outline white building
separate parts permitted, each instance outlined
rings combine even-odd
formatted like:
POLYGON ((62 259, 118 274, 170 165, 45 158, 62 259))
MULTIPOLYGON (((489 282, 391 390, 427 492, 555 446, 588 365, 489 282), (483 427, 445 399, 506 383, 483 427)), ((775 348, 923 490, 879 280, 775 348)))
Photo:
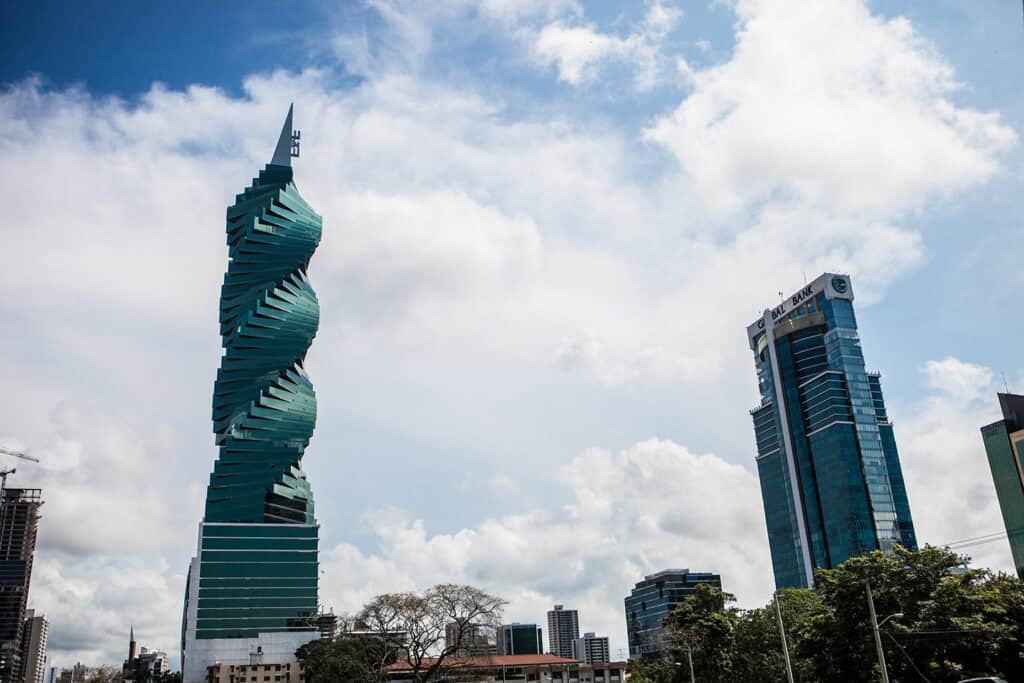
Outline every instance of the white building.
POLYGON ((553 610, 547 611, 547 622, 549 637, 549 652, 554 655, 565 658, 573 658, 573 643, 579 636, 579 619, 577 610, 566 610, 562 604, 555 604, 553 610))
POLYGON ((30 609, 26 611, 26 616, 23 628, 22 651, 22 661, 24 672, 23 683, 44 683, 48 630, 48 623, 44 614, 36 615, 35 610, 30 609))
POLYGON ((610 661, 609 639, 606 637, 599 637, 592 633, 585 633, 583 637, 575 639, 573 643, 574 658, 587 664, 606 663, 610 661))

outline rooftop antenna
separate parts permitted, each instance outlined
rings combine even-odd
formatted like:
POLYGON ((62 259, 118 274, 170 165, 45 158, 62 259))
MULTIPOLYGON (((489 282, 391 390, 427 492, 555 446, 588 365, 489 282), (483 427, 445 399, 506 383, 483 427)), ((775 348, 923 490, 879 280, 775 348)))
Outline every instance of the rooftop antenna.
POLYGON ((1009 394, 1010 392, 1008 386, 1007 380, 1006 379, 1005 372, 1001 371, 1000 374, 1003 381, 1005 393, 1009 394))
POLYGON ((289 109, 270 163, 272 165, 290 166, 292 157, 299 157, 300 153, 300 144, 301 132, 293 129, 293 104, 290 104, 289 109))

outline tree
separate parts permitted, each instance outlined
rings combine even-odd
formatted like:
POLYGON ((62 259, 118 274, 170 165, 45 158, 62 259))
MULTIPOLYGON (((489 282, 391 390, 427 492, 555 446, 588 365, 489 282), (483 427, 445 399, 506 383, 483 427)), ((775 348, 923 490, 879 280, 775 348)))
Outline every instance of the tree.
POLYGON ((466 650, 469 642, 479 628, 496 630, 499 625, 505 601, 471 586, 450 584, 440 584, 421 594, 409 592, 380 595, 369 602, 355 620, 376 636, 382 645, 385 658, 392 658, 407 666, 415 683, 420 683, 435 679, 443 668, 447 674, 461 662, 455 655, 466 650), (446 641, 446 628, 450 624, 452 639, 446 641))
POLYGON ((726 606, 734 602, 736 597, 707 584, 698 585, 695 593, 675 608, 666 618, 667 642, 675 661, 687 665, 691 655, 696 679, 710 683, 733 681, 734 633, 738 619, 738 609, 726 606))
POLYGON ((630 683, 678 683, 683 680, 680 673, 680 669, 672 662, 661 660, 648 661, 644 660, 635 660, 630 663, 631 672, 630 683))
POLYGON ((815 584, 824 608, 808 620, 800 641, 799 654, 819 681, 839 680, 866 683, 877 680, 878 670, 865 664, 877 661, 866 599, 865 583, 870 583, 879 620, 898 612, 904 616, 888 621, 882 629, 883 646, 890 674, 894 680, 930 680, 934 683, 952 683, 973 675, 1001 675, 1011 681, 1024 675, 1024 620, 1024 583, 1014 577, 981 570, 962 570, 968 559, 948 550, 927 546, 918 552, 896 546, 891 553, 876 552, 848 560, 835 569, 815 571, 815 584))
POLYGON ((385 653, 386 647, 376 636, 361 636, 346 631, 331 639, 318 639, 302 645, 296 653, 297 659, 303 663, 306 680, 310 683, 333 683, 337 681, 347 681, 353 683, 377 683, 383 679, 384 667, 391 662, 385 653))
MULTIPOLYGON (((733 674, 736 681, 759 680, 773 676, 783 679, 785 665, 780 634, 774 604, 770 603, 764 607, 744 611, 739 615, 734 632, 733 651, 733 674)), ((804 589, 784 589, 779 591, 778 595, 795 677, 799 680, 813 680, 804 661, 794 657, 810 619, 823 610, 820 598, 814 592, 804 589)))
POLYGON ((123 680, 120 668, 108 665, 94 667, 81 667, 79 670, 81 676, 81 680, 91 683, 121 683, 123 680))

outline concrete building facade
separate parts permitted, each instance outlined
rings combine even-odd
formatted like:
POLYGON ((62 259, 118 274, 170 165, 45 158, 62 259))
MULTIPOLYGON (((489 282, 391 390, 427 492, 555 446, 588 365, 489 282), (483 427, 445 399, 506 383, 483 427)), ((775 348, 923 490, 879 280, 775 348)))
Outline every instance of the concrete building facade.
POLYGON ((547 622, 549 645, 549 652, 559 657, 572 658, 574 641, 578 638, 580 633, 578 611, 571 609, 566 610, 562 604, 556 604, 547 613, 547 622))
POLYGON ((44 683, 46 670, 48 630, 48 622, 45 616, 30 609, 26 613, 22 643, 22 666, 23 672, 22 679, 24 683, 44 683))
POLYGON ((596 636, 594 632, 588 632, 581 637, 574 640, 573 647, 573 658, 588 664, 606 663, 610 661, 610 653, 609 638, 596 636))

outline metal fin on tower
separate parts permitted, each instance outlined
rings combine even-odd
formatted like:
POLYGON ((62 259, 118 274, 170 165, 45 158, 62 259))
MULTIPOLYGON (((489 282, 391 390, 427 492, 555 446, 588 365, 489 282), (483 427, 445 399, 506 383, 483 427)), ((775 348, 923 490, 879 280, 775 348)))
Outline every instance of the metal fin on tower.
POLYGON ((291 166, 290 160, 292 156, 298 156, 297 139, 298 137, 293 130, 293 102, 289 107, 289 109, 272 158, 270 164, 274 165, 291 166))

